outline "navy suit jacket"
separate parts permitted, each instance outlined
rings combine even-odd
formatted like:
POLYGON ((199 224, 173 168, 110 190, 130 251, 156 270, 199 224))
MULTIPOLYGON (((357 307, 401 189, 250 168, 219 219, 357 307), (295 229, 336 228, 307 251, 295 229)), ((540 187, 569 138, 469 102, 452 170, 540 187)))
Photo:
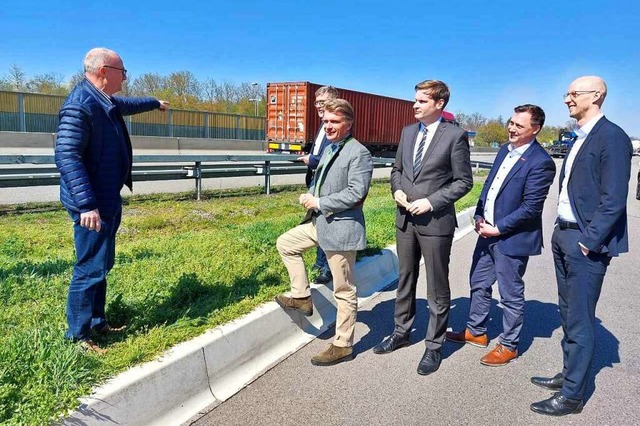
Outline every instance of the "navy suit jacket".
POLYGON ((317 134, 322 130, 322 125, 317 133, 313 143, 310 150, 309 161, 307 172, 305 177, 305 181, 308 188, 310 186, 314 175, 314 173, 318 166, 324 150, 331 142, 326 138, 326 133, 322 140, 320 148, 317 155, 313 155, 313 152, 316 145, 317 134))
MULTIPOLYGON (((628 251, 628 241, 626 203, 629 187, 631 160, 633 151, 629 136, 617 125, 602 117, 595 125, 586 138, 575 158, 567 184, 569 200, 582 234, 578 241, 591 251, 615 256, 628 251)), ((564 179, 566 158, 560 174, 560 191, 564 179)))
MULTIPOLYGON (((501 233, 498 237, 498 247, 501 253, 511 256, 527 256, 540 254, 543 245, 542 238, 542 214, 544 203, 554 179, 556 170, 555 164, 547 152, 534 140, 531 145, 517 161, 504 180, 495 200, 494 209, 494 221, 493 225, 497 226, 501 233)), ((486 180, 477 205, 475 215, 483 217, 487 194, 503 161, 509 152, 507 143, 502 146, 497 155, 492 168, 486 180)))

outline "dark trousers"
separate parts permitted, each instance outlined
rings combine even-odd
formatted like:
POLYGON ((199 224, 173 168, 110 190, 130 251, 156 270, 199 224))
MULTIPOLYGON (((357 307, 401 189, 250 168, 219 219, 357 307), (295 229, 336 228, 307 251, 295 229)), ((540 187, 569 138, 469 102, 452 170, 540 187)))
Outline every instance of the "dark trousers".
POLYGON ((429 306, 429 320, 425 340, 428 349, 437 350, 441 348, 447 328, 450 308, 449 263, 453 236, 426 236, 418 234, 413 224, 409 223, 405 232, 396 228, 397 251, 399 262, 399 279, 395 307, 395 332, 406 334, 410 332, 416 314, 416 289, 419 272, 420 257, 424 258, 426 272, 427 290, 427 298, 429 306))
POLYGON ((101 231, 97 232, 80 226, 79 221, 79 215, 73 213, 74 225, 74 242, 76 254, 76 263, 73 270, 73 274, 69 288, 66 313, 68 325, 66 339, 77 340, 89 338, 91 329, 99 329, 106 324, 105 314, 106 292, 106 276, 113 266, 115 259, 115 236, 121 220, 121 210, 113 218, 109 219, 102 218, 101 231))
POLYGON ((314 267, 320 270, 325 273, 330 273, 329 265, 325 252, 318 246, 316 250, 316 260, 314 264, 314 267))
POLYGON ((497 238, 485 238, 479 237, 474 251, 470 275, 470 306, 469 319, 467 325, 474 336, 487 333, 486 322, 489 316, 492 298, 492 285, 497 281, 503 312, 503 331, 499 338, 499 343, 512 350, 517 349, 520 333, 523 325, 525 300, 524 295, 525 290, 523 278, 528 262, 528 256, 507 256, 500 252, 497 238))
POLYGON ((595 343, 595 315, 596 305, 599 298, 604 277, 611 258, 605 255, 591 252, 585 257, 582 253, 578 242, 581 235, 580 230, 566 229, 562 230, 556 226, 552 239, 552 245, 558 289, 559 301, 559 308, 563 333, 562 345, 563 355, 563 374, 564 380, 561 392, 565 397, 572 399, 582 399, 583 397, 593 356, 595 343))

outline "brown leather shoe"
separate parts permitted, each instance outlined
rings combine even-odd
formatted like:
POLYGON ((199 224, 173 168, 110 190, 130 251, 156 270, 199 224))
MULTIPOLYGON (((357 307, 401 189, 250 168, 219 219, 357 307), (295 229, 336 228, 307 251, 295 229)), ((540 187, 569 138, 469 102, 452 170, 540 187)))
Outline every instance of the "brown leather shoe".
POLYGON ((283 309, 288 310, 295 310, 307 316, 313 315, 313 306, 311 296, 303 298, 295 298, 287 296, 282 294, 276 296, 275 300, 283 309))
POLYGON ((311 359, 311 364, 318 366, 329 366, 334 365, 341 362, 348 361, 353 359, 353 347, 340 347, 330 344, 328 348, 318 354, 311 359))
POLYGON ((91 352, 96 354, 101 355, 105 354, 108 350, 100 348, 92 339, 86 338, 88 339, 83 339, 79 341, 80 346, 83 350, 87 352, 91 352))
POLYGON ((478 336, 474 336, 468 328, 465 328, 465 330, 458 332, 446 332, 446 339, 453 342, 465 344, 465 343, 469 344, 473 346, 485 348, 488 346, 488 338, 486 334, 482 334, 478 336))
POLYGON ((491 366, 501 366, 505 365, 517 357, 517 349, 511 350, 501 344, 497 344, 495 348, 491 351, 481 358, 480 362, 484 365, 491 366))

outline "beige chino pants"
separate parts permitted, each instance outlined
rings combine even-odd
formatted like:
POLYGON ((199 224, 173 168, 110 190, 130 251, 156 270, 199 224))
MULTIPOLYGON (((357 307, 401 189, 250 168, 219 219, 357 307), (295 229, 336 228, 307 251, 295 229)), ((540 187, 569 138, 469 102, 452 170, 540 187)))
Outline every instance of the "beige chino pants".
MULTIPOLYGON (((357 296, 355 283, 353 279, 353 272, 356 256, 356 251, 325 251, 333 279, 333 295, 337 305, 337 312, 334 345, 340 347, 349 347, 353 345, 357 311, 357 296)), ((297 298, 303 298, 311 295, 310 287, 302 255, 306 251, 318 245, 316 225, 310 222, 293 228, 280 236, 277 240, 276 245, 279 253, 289 273, 292 297, 297 298)))

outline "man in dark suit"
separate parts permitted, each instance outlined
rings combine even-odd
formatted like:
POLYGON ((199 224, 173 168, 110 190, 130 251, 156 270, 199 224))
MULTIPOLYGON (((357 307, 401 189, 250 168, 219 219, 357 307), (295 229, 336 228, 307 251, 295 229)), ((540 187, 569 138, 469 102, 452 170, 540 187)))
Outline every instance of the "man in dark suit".
POLYGON ((356 287, 353 274, 357 251, 366 248, 365 220, 362 207, 370 186, 373 169, 372 157, 368 150, 350 135, 354 120, 353 108, 345 99, 334 99, 326 102, 323 121, 327 139, 331 141, 321 160, 309 191, 299 197, 300 204, 308 211, 301 224, 281 235, 276 242, 278 251, 288 271, 291 284, 291 296, 281 294, 276 297, 276 302, 285 309, 298 311, 307 316, 314 314, 310 288, 302 255, 308 249, 320 245, 325 251, 333 276, 333 292, 337 305, 336 331, 333 342, 328 348, 312 358, 312 364, 322 366, 331 365, 352 359, 357 309, 356 287))
POLYGON ((600 77, 586 76, 573 81, 564 97, 570 116, 578 121, 578 136, 563 164, 560 176, 560 193, 558 203, 558 216, 552 239, 552 244, 559 298, 559 308, 563 333, 562 345, 563 355, 563 371, 553 377, 533 377, 530 381, 541 387, 558 391, 551 398, 531 404, 531 409, 538 413, 556 416, 582 412, 583 398, 595 347, 595 311, 606 271, 612 257, 628 251, 628 240, 626 207, 632 152, 631 140, 622 129, 605 118, 600 111, 607 93, 606 83, 600 77))
POLYGON ((426 336, 426 349, 417 369, 419 374, 426 375, 434 372, 440 367, 440 349, 445 337, 450 307, 450 292, 448 274, 450 254, 456 222, 455 202, 472 189, 473 181, 467 132, 457 126, 442 120, 442 113, 451 95, 446 84, 436 80, 427 80, 416 85, 414 110, 416 119, 420 122, 405 127, 402 132, 395 162, 391 172, 391 189, 397 205, 396 222, 397 251, 399 262, 399 279, 395 307, 395 328, 393 334, 374 347, 374 353, 385 354, 408 344, 416 309, 416 290, 421 254, 424 258, 427 277, 427 297, 429 305, 429 320, 426 336))
POLYGON ((470 311, 466 329, 458 332, 446 332, 447 340, 459 343, 468 343, 474 346, 487 347, 488 342, 486 322, 490 312, 492 296, 492 285, 497 281, 503 309, 503 331, 495 348, 480 359, 481 363, 490 366, 503 366, 518 356, 517 348, 524 317, 525 289, 523 278, 530 255, 540 255, 542 246, 542 212, 545 200, 555 175, 555 163, 535 138, 544 125, 545 117, 544 111, 538 106, 528 104, 516 107, 508 125, 509 143, 503 145, 498 153, 484 185, 475 213, 475 228, 479 236, 474 253, 470 276, 470 311))
MULTIPOLYGON (((323 124, 321 124, 310 150, 309 154, 298 158, 308 166, 305 178, 306 186, 310 187, 315 173, 325 149, 331 143, 326 137, 323 124)), ((325 284, 331 281, 331 274, 326 255, 319 245, 316 251, 316 260, 312 268, 317 270, 318 274, 315 279, 315 283, 325 284)), ((324 105, 328 100, 338 98, 339 94, 338 90, 332 86, 321 86, 315 93, 315 100, 314 105, 317 111, 319 118, 322 120, 324 112, 324 105)))

